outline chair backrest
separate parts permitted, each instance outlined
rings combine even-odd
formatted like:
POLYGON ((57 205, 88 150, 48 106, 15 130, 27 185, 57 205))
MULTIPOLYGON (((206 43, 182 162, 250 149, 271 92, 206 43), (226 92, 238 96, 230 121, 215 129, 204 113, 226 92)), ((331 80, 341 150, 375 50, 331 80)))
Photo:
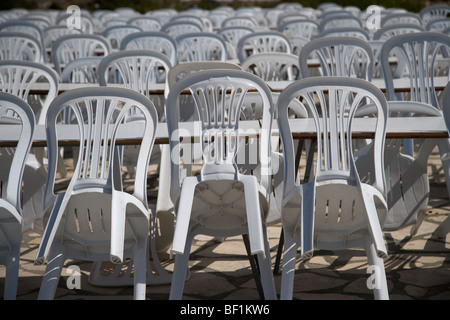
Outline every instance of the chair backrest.
POLYGON ((42 30, 36 25, 30 22, 25 21, 18 19, 20 20, 14 20, 5 22, 1 24, 0 25, 0 31, 3 32, 22 32, 34 37, 42 47, 43 45, 43 37, 42 30))
POLYGON ((392 24, 383 27, 377 30, 373 36, 374 41, 375 40, 383 40, 385 41, 397 35, 408 33, 421 32, 425 31, 423 27, 419 25, 415 24, 392 24))
POLYGON ((80 58, 70 61, 64 68, 61 74, 61 81, 64 83, 98 83, 98 76, 97 72, 98 66, 103 57, 90 57, 80 58))
POLYGON ((203 29, 197 24, 193 22, 187 21, 172 21, 174 22, 169 22, 161 26, 161 27, 160 31, 165 32, 171 36, 171 37, 176 38, 181 35, 188 33, 203 32, 203 29))
MULTIPOLYGON (((113 53, 102 59, 98 67, 98 75, 100 86, 106 86, 111 83, 122 83, 127 88, 138 92, 150 98, 150 88, 153 83, 165 83, 167 88, 167 75, 172 66, 167 56, 159 52, 152 50, 126 50, 113 53)), ((163 108, 157 110, 159 115, 163 116, 163 108)))
POLYGON ((261 164, 261 178, 260 183, 269 191, 271 186, 271 148, 270 143, 273 108, 271 93, 264 81, 256 76, 241 70, 219 69, 196 72, 187 75, 176 83, 170 90, 167 100, 166 109, 172 159, 171 164, 172 179, 171 186, 171 197, 175 202, 180 192, 180 165, 182 161, 180 150, 182 146, 180 139, 183 133, 178 128, 180 109, 180 103, 186 90, 192 95, 195 102, 196 112, 199 120, 197 128, 200 134, 200 141, 204 162, 201 171, 202 180, 207 180, 209 175, 220 175, 225 178, 237 179, 239 172, 235 157, 239 149, 240 123, 239 119, 245 98, 249 90, 255 90, 260 94, 263 101, 263 113, 260 130, 252 133, 259 133, 259 160, 261 164))
POLYGON ((102 36, 93 34, 75 34, 73 35, 68 35, 58 38, 54 43, 52 47, 52 53, 51 55, 55 70, 60 74, 65 65, 71 61, 80 58, 96 56, 106 56, 112 51, 108 40, 102 36))
POLYGON ((254 30, 249 27, 243 26, 230 26, 228 27, 220 28, 217 32, 217 34, 221 35, 225 40, 231 44, 232 44, 233 48, 236 50, 239 40, 245 35, 250 34, 254 32, 254 30))
POLYGON ((0 63, 0 91, 12 94, 29 103, 34 107, 33 111, 37 119, 37 124, 45 124, 45 118, 47 110, 51 102, 58 95, 59 77, 54 70, 41 63, 29 61, 22 61, 2 60, 0 63), (37 99, 33 99, 34 104, 31 102, 30 91, 32 86, 37 83, 48 85, 48 92, 37 99))
POLYGON ((132 26, 138 27, 143 31, 160 31, 161 27, 161 22, 157 19, 153 17, 147 16, 139 16, 131 18, 127 21, 127 25, 132 26))
POLYGON ((25 33, 19 32, 5 32, 0 32, 0 60, 19 60, 39 62, 43 62, 44 57, 42 47, 38 40, 34 37, 25 33))
POLYGON ((153 50, 158 51, 168 56, 171 62, 172 66, 176 65, 178 63, 177 56, 177 45, 175 39, 166 33, 162 32, 140 32, 138 33, 133 33, 126 36, 122 39, 120 50, 153 50))
POLYGON ((264 53, 254 54, 248 57, 242 64, 242 69, 251 72, 266 81, 296 80, 300 78, 300 72, 298 55, 280 52, 271 52, 269 53, 264 53))
POLYGON ((51 50, 51 48, 55 40, 62 36, 73 34, 80 34, 82 30, 78 29, 70 29, 66 27, 68 26, 62 26, 56 25, 58 26, 51 26, 43 30, 43 44, 45 49, 47 50, 51 50))
POLYGON ((450 27, 450 18, 446 17, 448 18, 436 19, 435 19, 429 22, 425 27, 427 31, 431 31, 438 32, 442 31, 450 27))
POLYGON ((343 36, 348 37, 353 37, 361 39, 367 42, 370 38, 369 34, 363 29, 362 28, 352 27, 337 27, 335 28, 327 29, 321 32, 318 36, 319 38, 322 37, 332 37, 330 36, 341 37, 343 36))
POLYGON ((319 32, 319 25, 316 21, 307 19, 302 19, 298 18, 294 20, 289 20, 278 26, 278 31, 284 33, 287 37, 294 36, 301 36, 308 39, 311 39, 317 36, 319 32))
POLYGON ((72 123, 78 126, 78 131, 76 135, 80 140, 79 146, 80 150, 72 178, 67 189, 68 193, 85 188, 98 188, 108 193, 121 184, 121 174, 113 174, 117 167, 118 155, 115 148, 118 130, 123 123, 127 114, 131 108, 138 108, 146 122, 143 131, 136 168, 136 175, 133 194, 143 203, 147 205, 146 188, 146 180, 149 160, 154 141, 157 123, 157 113, 151 101, 140 93, 124 88, 96 87, 70 90, 59 95, 53 101, 49 108, 47 116, 46 126, 48 154, 48 177, 45 189, 45 207, 52 203, 55 197, 53 188, 55 180, 59 146, 57 127, 58 117, 67 108, 71 108, 76 120, 72 123))
POLYGON ((232 17, 229 17, 222 21, 221 29, 222 28, 233 26, 244 26, 253 28, 258 27, 258 24, 256 20, 250 17, 242 16, 236 16, 232 17))
POLYGON ((339 27, 347 27, 364 28, 360 19, 350 14, 346 14, 344 15, 334 15, 327 17, 323 19, 322 20, 319 25, 319 33, 325 30, 326 30, 339 27))
MULTIPOLYGON (((439 103, 434 85, 434 78, 439 58, 446 58, 450 57, 450 38, 444 34, 432 32, 423 32, 421 33, 412 33, 400 35, 387 40, 383 46, 380 54, 380 58, 386 85, 387 96, 389 100, 407 100, 425 103, 432 105, 439 108, 439 103), (408 97, 400 99, 396 94, 394 88, 393 79, 398 73, 404 77, 409 78, 410 88, 408 97), (397 67, 393 71, 389 58, 393 55, 397 60, 397 67)), ((450 68, 447 63, 447 70, 450 68)))
POLYGON ((313 77, 298 80, 286 88, 280 95, 278 99, 278 123, 283 146, 285 167, 284 180, 284 195, 289 195, 298 184, 295 180, 296 174, 295 157, 292 133, 288 117, 289 105, 293 99, 299 100, 313 120, 317 135, 317 157, 313 183, 338 179, 345 180, 354 184, 359 183, 359 179, 353 156, 352 128, 353 120, 358 109, 367 104, 373 104, 377 115, 377 120, 373 129, 375 133, 374 142, 374 160, 375 164, 374 185, 384 196, 385 192, 385 182, 383 160, 387 114, 387 102, 382 92, 375 86, 364 80, 345 77, 313 77))
POLYGON ((177 22, 181 21, 186 22, 192 22, 196 24, 201 28, 202 32, 207 30, 205 30, 204 22, 201 17, 189 14, 178 14, 180 15, 173 16, 170 20, 170 22, 177 22))
POLYGON ((180 35, 176 38, 178 54, 178 63, 197 61, 226 61, 228 58, 227 47, 224 39, 218 34, 201 32, 199 33, 188 33, 180 35))
POLYGON ((111 48, 115 49, 119 49, 121 46, 121 42, 125 36, 126 36, 132 33, 142 32, 143 30, 140 28, 136 26, 132 25, 115 25, 117 26, 112 26, 105 29, 102 34, 104 37, 110 41, 111 48))
POLYGON ((419 13, 419 15, 422 21, 422 26, 426 26, 433 20, 443 18, 448 18, 448 16, 450 12, 450 6, 448 5, 431 5, 422 9, 419 13))
POLYGON ((416 14, 410 12, 406 12, 404 13, 395 13, 389 14, 382 18, 381 21, 381 27, 384 27, 389 25, 404 24, 415 24, 421 26, 422 24, 420 17, 416 14))
POLYGON ((244 62, 248 56, 258 53, 281 52, 292 53, 291 45, 289 39, 285 35, 280 32, 276 31, 263 31, 261 32, 257 32, 244 36, 239 40, 237 48, 237 54, 240 64, 244 62))
MULTIPOLYGON (((14 120, 20 119, 21 129, 17 145, 14 151, 14 155, 11 164, 9 168, 2 167, 0 178, 2 182, 0 193, 0 197, 10 203, 19 213, 22 212, 22 191, 22 179, 26 161, 32 144, 35 127, 35 119, 34 114, 31 108, 26 102, 12 94, 4 92, 0 92, 0 123, 8 123, 9 114, 14 114, 14 120), (7 181, 3 180, 5 177, 7 181)), ((10 125, 19 125, 17 124, 7 124, 10 125)))
POLYGON ((314 39, 305 45, 300 53, 299 61, 302 77, 310 77, 310 72, 308 62, 309 57, 313 56, 317 57, 320 63, 320 71, 322 76, 341 76, 354 77, 370 81, 373 74, 374 59, 371 47, 367 41, 351 37, 327 37, 314 39))

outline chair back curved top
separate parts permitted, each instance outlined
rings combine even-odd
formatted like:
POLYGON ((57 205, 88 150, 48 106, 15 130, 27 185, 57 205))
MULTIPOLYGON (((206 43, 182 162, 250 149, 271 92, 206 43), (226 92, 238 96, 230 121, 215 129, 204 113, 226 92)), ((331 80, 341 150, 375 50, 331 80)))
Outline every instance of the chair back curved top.
POLYGON ((44 58, 42 46, 39 41, 34 37, 28 34, 21 32, 7 32, 5 31, 0 33, 0 60, 21 60, 39 62, 43 62, 44 58))
POLYGON ((359 18, 349 14, 345 15, 333 15, 322 19, 319 25, 319 33, 325 30, 326 30, 338 27, 348 27, 363 28, 362 22, 359 18))
POLYGON ((70 34, 80 34, 82 30, 78 29, 70 29, 65 26, 55 25, 57 26, 53 25, 46 28, 43 31, 43 43, 45 50, 51 50, 51 48, 55 40, 62 36, 70 34))
POLYGON ((262 53, 254 54, 248 57, 247 58, 242 65, 242 69, 254 73, 266 81, 297 80, 300 76, 299 60, 297 55, 281 52, 270 52, 268 53, 262 53))
POLYGON ((98 83, 98 77, 97 72, 98 66, 103 57, 97 56, 89 57, 80 58, 70 61, 64 68, 61 74, 61 81, 64 83, 98 83))
POLYGON ((406 33, 421 32, 425 31, 423 27, 421 25, 415 24, 390 24, 392 25, 387 25, 379 29, 374 33, 373 38, 375 40, 381 40, 385 41, 397 35, 406 33))
POLYGON ((186 33, 181 35, 176 38, 178 54, 178 62, 180 63, 192 61, 226 61, 228 58, 228 53, 225 41, 221 36, 211 33, 199 32, 201 33, 186 33))
POLYGON ((409 12, 406 12, 402 13, 395 13, 389 14, 382 18, 381 21, 381 27, 384 27, 389 25, 402 24, 415 24, 421 26, 422 26, 422 22, 419 16, 416 14, 409 12))
POLYGON ((241 17, 237 16, 232 16, 234 17, 229 17, 223 20, 221 26, 221 28, 233 26, 244 26, 253 28, 258 27, 258 24, 256 20, 250 17, 246 17, 242 16, 241 17))
POLYGON ((7 32, 22 32, 34 37, 39 43, 42 48, 43 44, 43 36, 41 28, 40 28, 36 25, 30 22, 19 20, 12 20, 0 24, 0 31, 2 32, 6 31, 7 32))
POLYGON ((137 27, 143 31, 160 31, 161 27, 161 22, 157 19, 153 17, 147 16, 138 16, 132 18, 127 21, 127 25, 137 27))
POLYGON ((422 21, 422 25, 425 27, 433 20, 443 18, 448 18, 448 14, 450 13, 450 6, 448 5, 429 5, 431 6, 424 7, 419 13, 419 15, 422 21))
POLYGON ((371 47, 367 41, 352 37, 327 37, 325 38, 317 38, 312 40, 304 46, 300 53, 299 62, 302 77, 310 77, 310 72, 308 64, 308 59, 312 56, 318 58, 320 65, 320 73, 324 76, 344 76, 361 78, 369 81, 372 79, 374 63, 373 52, 371 47))
POLYGON ((119 49, 121 46, 121 42, 124 37, 132 33, 142 32, 143 30, 140 28, 136 26, 132 25, 114 25, 116 26, 111 26, 105 29, 102 33, 103 36, 110 41, 111 48, 115 49, 119 49))
POLYGON ((94 34, 75 34, 73 35, 66 35, 59 38, 52 44, 52 53, 51 55, 55 70, 60 74, 66 64, 73 60, 80 58, 96 56, 106 56, 112 51, 108 40, 102 36, 94 34))
POLYGON ((164 32, 150 32, 145 32, 133 33, 128 35, 123 38, 121 43, 120 50, 153 50, 158 51, 168 56, 171 62, 172 66, 174 66, 178 63, 177 52, 177 45, 176 41, 173 37, 168 34, 164 32))
POLYGON ((5 300, 12 300, 16 299, 19 274, 19 265, 22 241, 23 224, 22 207, 22 180, 27 158, 32 144, 35 127, 35 120, 33 112, 29 105, 19 98, 11 94, 4 92, 0 92, 0 123, 5 123, 5 125, 20 126, 21 130, 17 145, 11 157, 2 155, 0 160, 2 169, 0 175, 0 264, 6 266, 5 282, 3 291, 5 300), (10 118, 10 114, 14 114, 14 118, 10 118))
POLYGON ((355 27, 337 27, 335 28, 327 29, 320 32, 318 36, 319 38, 324 37, 328 37, 332 36, 341 37, 343 36, 348 37, 353 37, 361 39, 365 41, 369 41, 370 37, 369 35, 364 29, 355 27))
POLYGON ((277 52, 281 52, 292 53, 291 45, 289 39, 283 33, 276 31, 263 31, 257 32, 251 34, 245 35, 239 40, 237 48, 237 54, 240 64, 244 62, 248 56, 258 53, 277 52))
POLYGON ((243 36, 254 32, 255 31, 251 28, 246 26, 228 26, 230 27, 226 27, 220 28, 217 32, 217 34, 221 35, 224 39, 232 45, 235 50, 236 50, 238 42, 243 36))
POLYGON ((319 25, 316 21, 307 19, 303 19, 297 18, 299 19, 291 20, 287 21, 277 27, 278 31, 283 33, 288 36, 301 36, 308 39, 311 39, 315 37, 319 34, 319 25))
POLYGON ((184 34, 189 33, 203 32, 203 29, 197 24, 193 22, 189 21, 169 21, 169 22, 161 26, 161 27, 160 31, 165 32, 175 39, 179 36, 184 34))

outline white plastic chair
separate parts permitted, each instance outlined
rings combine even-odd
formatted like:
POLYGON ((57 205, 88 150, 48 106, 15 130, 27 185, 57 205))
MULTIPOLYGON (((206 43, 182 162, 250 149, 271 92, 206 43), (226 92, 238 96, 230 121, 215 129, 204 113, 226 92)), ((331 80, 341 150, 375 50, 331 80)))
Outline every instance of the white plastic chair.
POLYGON ((4 23, 0 24, 0 32, 18 32, 25 33, 35 38, 38 42, 41 48, 41 51, 43 51, 43 34, 41 29, 33 23, 25 21, 19 19, 17 20, 11 20, 4 23))
POLYGON ((249 56, 242 64, 242 68, 244 71, 248 71, 258 76, 264 80, 267 81, 297 80, 300 76, 299 60, 297 55, 281 52, 271 52, 269 53, 260 53, 249 56))
POLYGON ((60 74, 61 74, 64 67, 69 62, 80 58, 96 56, 106 56, 112 51, 108 40, 102 36, 94 34, 75 34, 73 35, 68 35, 60 37, 53 43, 51 55, 55 70, 60 74))
POLYGON ((39 62, 43 62, 44 56, 42 49, 42 47, 37 39, 34 37, 25 33, 19 32, 0 32, 0 60, 21 60, 39 62))
MULTIPOLYGON (((445 123, 450 136, 450 82, 446 87, 442 95, 442 111, 445 123)), ((435 235, 439 238, 445 238, 446 236, 450 231, 450 215, 449 217, 448 217, 441 223, 435 231, 435 235)))
POLYGON ((151 276, 151 270, 147 270, 149 233, 151 214, 147 204, 146 182, 149 159, 153 145, 157 122, 156 110, 150 101, 143 95, 128 89, 101 87, 70 90, 60 95, 51 103, 47 118, 47 137, 49 152, 49 174, 46 186, 45 201, 46 207, 54 203, 36 258, 36 263, 41 264, 48 260, 38 299, 53 299, 65 259, 76 258, 91 261, 110 261, 121 264, 127 258, 131 258, 134 265, 134 299, 145 299, 146 289, 146 279, 151 276), (122 191, 121 174, 117 167, 118 156, 115 144, 117 132, 131 108, 138 108, 146 119, 137 167, 133 194, 122 191), (55 195, 54 190, 56 155, 58 148, 58 134, 56 130, 56 119, 65 107, 72 108, 78 120, 80 143, 80 152, 73 176, 66 191, 55 195))
POLYGON ((180 35, 176 38, 178 55, 178 63, 200 61, 221 61, 225 62, 228 58, 228 53, 225 41, 221 36, 211 33, 202 32, 198 33, 188 33, 180 35))
MULTIPOLYGON (((439 58, 448 58, 450 55, 450 38, 444 34, 432 32, 422 32, 399 35, 386 41, 382 48, 380 56, 383 71, 386 84, 386 92, 388 100, 393 101, 401 101, 431 105, 439 110, 441 109, 438 96, 434 86, 434 80, 439 58), (393 81, 397 74, 409 80, 410 90, 404 93, 396 93, 393 81), (393 68, 389 61, 390 56, 397 58, 397 63, 396 68, 393 68)), ((447 189, 450 191, 450 158, 446 156, 450 151, 450 143, 449 139, 441 139, 438 144, 447 185, 447 189)), ((404 154, 414 156, 414 141, 411 139, 404 142, 404 154)), ((449 65, 447 65, 445 74, 448 74, 449 65)))
POLYGON ((236 51, 239 40, 245 35, 250 34, 254 32, 254 30, 249 27, 243 26, 231 26, 227 27, 221 28, 217 31, 217 34, 221 35, 225 40, 226 41, 231 44, 234 50, 235 51, 236 51))
POLYGON ((22 198, 22 179, 26 161, 32 142, 35 125, 35 119, 32 110, 28 104, 21 99, 9 93, 0 92, 0 123, 8 123, 9 113, 14 112, 13 124, 8 125, 21 125, 22 129, 20 135, 17 146, 14 151, 12 157, 5 158, 3 154, 1 158, 2 169, 0 172, 0 178, 2 187, 0 191, 0 264, 6 265, 6 271, 4 289, 4 300, 11 300, 16 299, 19 272, 20 252, 22 241, 22 223, 23 223, 21 202, 22 198))
POLYGON ((351 37, 328 37, 314 39, 305 45, 300 53, 299 62, 301 73, 303 78, 309 77, 312 71, 308 65, 308 60, 311 56, 318 58, 320 64, 319 71, 321 76, 343 76, 360 78, 369 81, 372 79, 374 61, 372 49, 368 42, 363 40, 351 37))
MULTIPOLYGON (((28 103, 32 108, 38 124, 45 124, 45 119, 47 110, 51 102, 58 95, 59 79, 54 70, 40 63, 29 61, 18 61, 6 60, 0 62, 0 91, 12 94, 28 103), (31 87, 37 83, 48 86, 48 94, 34 95, 30 94, 31 87)), ((44 214, 43 209, 43 197, 44 187, 47 175, 47 171, 45 167, 46 157, 44 148, 33 148, 28 156, 26 164, 24 169, 22 206, 23 214, 23 231, 35 229, 35 221, 43 218, 44 214)), ((63 164, 58 167, 58 171, 63 177, 67 173, 63 164)), ((7 157, 8 152, 2 147, 3 157, 7 157)))
POLYGON ((301 258, 310 258, 315 248, 330 250, 338 250, 356 247, 365 247, 370 266, 376 265, 377 284, 374 294, 376 299, 388 299, 388 293, 383 260, 387 255, 381 227, 383 224, 388 210, 385 198, 385 180, 383 166, 383 155, 387 113, 387 101, 379 89, 364 80, 345 77, 313 77, 299 80, 287 87, 281 94, 278 101, 278 120, 284 155, 284 182, 282 220, 285 245, 282 270, 281 299, 292 299, 297 248, 301 247, 301 258), (317 132, 317 157, 315 171, 309 182, 300 184, 295 181, 297 168, 294 163, 294 152, 292 135, 288 118, 288 106, 293 99, 299 99, 311 115, 317 132), (375 136, 374 140, 375 150, 373 159, 375 171, 373 186, 360 181, 354 162, 352 140, 348 138, 351 134, 352 121, 358 108, 369 100, 375 105, 378 117, 374 130, 375 136))
POLYGON ((242 64, 250 55, 258 53, 279 52, 292 53, 291 45, 289 39, 285 35, 280 32, 276 31, 260 31, 262 32, 257 32, 244 36, 239 40, 236 52, 240 63, 242 64))
POLYGON ((173 278, 170 295, 170 299, 180 299, 182 296, 190 252, 191 243, 196 234, 201 234, 223 237, 248 234, 251 254, 257 254, 265 299, 275 299, 276 295, 271 266, 265 223, 269 207, 268 201, 271 190, 271 152, 270 141, 273 106, 270 90, 261 79, 247 72, 236 70, 223 70, 209 70, 187 75, 172 87, 168 96, 166 109, 172 159, 171 166, 171 197, 176 206, 176 225, 172 248, 172 252, 176 253, 173 278), (249 89, 255 89, 263 100, 263 115, 259 139, 258 160, 261 164, 259 177, 240 173, 235 158, 239 145, 239 117, 244 97, 249 89), (199 175, 182 177, 181 151, 180 132, 178 127, 180 107, 179 100, 186 89, 192 93, 195 102, 204 162, 199 175))
POLYGON ((177 56, 177 45, 175 39, 166 33, 162 32, 141 32, 139 33, 134 33, 127 36, 122 39, 120 50, 153 50, 158 51, 168 56, 171 62, 172 66, 174 66, 178 63, 177 56))

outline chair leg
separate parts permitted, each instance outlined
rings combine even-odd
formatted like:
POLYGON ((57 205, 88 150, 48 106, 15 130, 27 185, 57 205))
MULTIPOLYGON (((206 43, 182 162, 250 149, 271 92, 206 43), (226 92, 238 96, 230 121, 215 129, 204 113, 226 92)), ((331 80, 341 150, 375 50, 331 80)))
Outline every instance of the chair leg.
POLYGON ((270 250, 268 242, 266 228, 264 228, 264 236, 265 252, 266 252, 265 256, 258 254, 259 269, 261 274, 262 285, 263 287, 265 300, 276 300, 277 298, 272 269, 271 257, 270 250))
POLYGON ((56 250, 52 250, 49 256, 49 258, 44 275, 42 281, 41 286, 38 297, 38 300, 53 300, 58 284, 61 274, 65 258, 64 254, 60 251, 56 250))
POLYGON ((4 293, 4 300, 16 300, 18 281, 19 267, 20 249, 20 245, 18 246, 16 245, 11 248, 6 267, 6 273, 4 293))
POLYGON ((282 227, 280 234, 279 242, 278 244, 276 258, 274 265, 273 274, 276 275, 279 273, 279 268, 281 263, 281 259, 284 243, 284 231, 282 227))
POLYGON ((280 298, 282 300, 292 300, 293 294, 293 290, 295 271, 296 255, 298 246, 294 239, 292 232, 287 232, 285 229, 284 234, 284 250, 283 255, 282 276, 280 298))
POLYGON ((375 300, 389 300, 388 288, 387 287, 387 282, 383 259, 378 257, 376 248, 374 243, 369 235, 366 236, 365 246, 366 254, 367 254, 369 267, 373 268, 374 274, 373 274, 375 282, 371 284, 371 288, 373 287, 374 294, 375 300))
POLYGON ((265 300, 264 293, 261 283, 260 275, 260 271, 257 264, 256 265, 255 256, 251 254, 249 240, 247 233, 242 235, 244 242, 245 246, 252 271, 257 289, 261 300, 265 300))
POLYGON ((174 268, 171 287, 170 291, 169 300, 181 300, 182 298, 187 272, 190 253, 191 245, 193 239, 193 235, 190 235, 186 240, 184 251, 182 254, 178 253, 176 255, 174 264, 174 268))
POLYGON ((148 256, 147 243, 147 239, 138 240, 136 245, 137 247, 135 252, 136 252, 134 259, 133 258, 135 272, 134 273, 134 300, 145 300, 146 294, 146 287, 147 281, 146 283, 147 266, 148 256))

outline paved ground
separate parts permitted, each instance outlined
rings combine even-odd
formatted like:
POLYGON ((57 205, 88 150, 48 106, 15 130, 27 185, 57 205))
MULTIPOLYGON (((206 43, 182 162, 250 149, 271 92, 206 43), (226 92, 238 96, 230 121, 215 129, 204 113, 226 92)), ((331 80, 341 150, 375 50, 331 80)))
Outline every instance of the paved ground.
MULTIPOLYGON (((450 236, 437 237, 435 230, 450 214, 450 204, 446 187, 442 177, 442 169, 437 156, 433 156, 429 168, 431 183, 431 195, 428 212, 416 235, 409 237, 409 228, 394 232, 384 233, 390 256, 385 263, 390 296, 391 300, 450 300, 450 236)), ((195 239, 191 257, 191 268, 190 279, 186 281, 183 299, 188 300, 258 300, 259 297, 241 237, 228 238, 222 241, 203 236, 195 239)), ((294 299, 319 300, 370 300, 374 298, 366 283, 368 276, 366 272, 368 266, 364 251, 360 250, 332 251, 316 251, 313 258, 307 261, 297 262, 297 269, 295 278, 294 299)), ((68 260, 66 266, 80 266, 81 274, 81 289, 67 289, 67 281, 70 274, 63 272, 55 298, 59 300, 88 299, 132 299, 133 291, 131 287, 100 287, 91 285, 87 280, 92 266, 89 262, 68 260)), ((17 300, 36 300, 45 266, 35 266, 33 262, 40 240, 40 235, 35 232, 27 232, 23 238, 17 300)), ((151 285, 147 287, 147 298, 155 300, 168 300, 170 285, 151 285)), ((269 228, 270 245, 274 262, 281 228, 279 224, 269 228)), ((164 267, 171 272, 173 266, 173 261, 170 256, 162 254, 164 267)), ((0 298, 3 294, 5 268, 0 266, 0 298)), ((280 292, 281 272, 275 276, 277 291, 280 292)), ((151 189, 150 196, 155 196, 155 190, 151 189)))

